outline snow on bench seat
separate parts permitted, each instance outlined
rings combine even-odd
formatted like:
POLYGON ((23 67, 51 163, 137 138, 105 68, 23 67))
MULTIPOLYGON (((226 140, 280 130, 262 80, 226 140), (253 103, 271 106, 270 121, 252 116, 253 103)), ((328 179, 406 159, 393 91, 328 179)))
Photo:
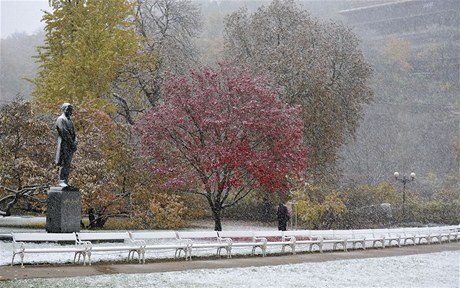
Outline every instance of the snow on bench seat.
POLYGON ((295 230, 293 231, 285 231, 285 235, 294 238, 293 242, 294 241, 296 246, 301 245, 308 245, 308 251, 312 253, 312 247, 316 245, 321 253, 323 252, 323 237, 319 236, 320 237, 316 237, 312 236, 310 230, 295 230))
POLYGON ((337 239, 344 240, 346 241, 342 244, 342 242, 337 242, 337 243, 342 245, 344 246, 344 250, 347 251, 348 247, 346 245, 351 244, 353 249, 356 249, 358 243, 360 245, 363 250, 365 250, 365 236, 361 234, 359 234, 353 233, 353 230, 332 230, 333 232, 332 234, 334 239, 337 239))
POLYGON ((395 232, 388 229, 383 228, 381 229, 373 229, 375 235, 379 235, 385 239, 383 240, 387 242, 383 245, 386 247, 390 247, 394 245, 397 245, 399 248, 401 245, 401 233, 395 233, 395 232))
MULTIPOLYGON (((11 265, 13 267, 15 256, 19 254, 21 261, 21 267, 24 267, 24 257, 26 253, 74 253, 74 264, 76 259, 77 253, 85 253, 90 248, 86 245, 81 245, 77 243, 77 238, 75 233, 16 233, 12 232, 13 246, 13 253, 11 265), (34 243, 50 243, 59 244, 58 246, 52 245, 45 247, 32 247, 34 243)), ((84 258, 84 266, 86 262, 84 258)))
MULTIPOLYGON (((261 239, 265 238, 267 240, 265 249, 266 248, 270 246, 281 246, 281 252, 285 254, 285 248, 288 247, 291 249, 291 253, 295 255, 295 244, 296 238, 291 236, 286 235, 284 231, 270 230, 266 230, 268 231, 254 231, 254 236, 257 238, 261 239)), ((266 255, 266 250, 265 253, 266 255)))
POLYGON ((256 248, 260 248, 262 252, 262 256, 265 257, 266 255, 267 239, 262 237, 260 238, 256 237, 253 231, 218 231, 218 236, 224 239, 230 239, 226 241, 231 241, 231 250, 234 247, 251 247, 252 249, 251 255, 255 255, 256 248))
POLYGON ((363 237, 365 238, 365 242, 372 242, 371 248, 376 248, 380 247, 385 248, 385 235, 380 232, 376 233, 374 229, 356 229, 351 232, 358 237, 363 237), (379 244, 378 246, 376 245, 379 244))
POLYGON ((78 243, 82 244, 86 244, 90 248, 86 251, 76 253, 84 256, 82 257, 88 256, 89 264, 91 266, 91 256, 93 252, 128 251, 128 260, 134 258, 134 253, 137 253, 138 257, 139 263, 141 263, 141 252, 144 248, 142 242, 132 240, 128 232, 78 232, 77 235, 78 243))
POLYGON ((444 232, 443 234, 448 234, 448 242, 451 242, 451 240, 455 240, 455 241, 459 242, 460 226, 460 225, 450 225, 452 226, 448 226, 442 227, 444 232))
POLYGON ((191 259, 192 242, 188 239, 181 240, 175 231, 137 231, 133 232, 129 232, 132 241, 140 241, 143 243, 143 247, 140 252, 142 256, 141 257, 145 264, 145 252, 148 250, 175 250, 175 258, 180 257, 181 252, 184 252, 186 261, 187 260, 191 259))
POLYGON ((427 244, 431 244, 437 242, 441 244, 440 231, 434 229, 422 227, 420 227, 415 229, 419 230, 417 232, 417 236, 419 240, 419 244, 421 244, 421 242, 424 238, 426 240, 427 244))
MULTIPOLYGON (((217 256, 220 256, 222 249, 225 249, 227 253, 227 258, 231 258, 231 247, 232 243, 231 239, 224 239, 219 236, 217 231, 178 231, 177 233, 179 240, 187 240, 191 242, 190 253, 191 253, 193 249, 207 249, 205 248, 213 249, 217 249, 217 256)), ((191 254, 190 257, 191 260, 191 254)))
POLYGON ((323 251, 324 249, 324 244, 332 244, 332 250, 336 250, 339 245, 342 246, 343 251, 347 252, 347 243, 346 239, 342 239, 335 236, 334 234, 334 230, 310 230, 311 234, 312 237, 316 238, 321 237, 322 239, 323 251))

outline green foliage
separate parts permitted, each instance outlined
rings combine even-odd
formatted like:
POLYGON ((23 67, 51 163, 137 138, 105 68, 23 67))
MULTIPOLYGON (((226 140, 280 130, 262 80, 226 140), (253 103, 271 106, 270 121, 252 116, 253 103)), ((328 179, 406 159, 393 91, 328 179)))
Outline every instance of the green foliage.
POLYGON ((435 223, 438 224, 447 224, 451 225, 460 223, 460 195, 457 190, 449 190, 447 189, 434 193, 431 199, 427 201, 427 200, 415 198, 410 198, 409 204, 407 208, 407 222, 415 222, 425 224, 435 223))
POLYGON ((429 224, 431 223, 452 225, 460 223, 460 201, 447 202, 436 200, 431 201, 420 201, 409 203, 407 211, 408 211, 407 222, 413 222, 425 224, 429 224))
POLYGON ((134 27, 133 6, 126 0, 101 1, 97 0, 52 0, 53 13, 46 12, 42 19, 45 23, 46 38, 45 45, 39 48, 38 62, 42 63, 37 78, 33 80, 35 87, 33 94, 42 108, 49 111, 58 104, 65 102, 77 104, 86 103, 91 106, 99 108, 110 109, 107 105, 108 93, 120 67, 131 57, 135 55, 139 47, 139 42, 134 27))
POLYGON ((342 197, 343 197, 346 204, 349 209, 358 209, 366 206, 377 205, 384 203, 388 203, 392 205, 398 204, 402 201, 401 194, 396 191, 391 184, 387 182, 382 183, 374 186, 368 185, 364 185, 347 189, 342 193, 342 197))
POLYGON ((366 227, 377 225, 386 225, 392 222, 397 222, 401 221, 401 211, 402 195, 393 188, 391 184, 386 182, 376 185, 365 185, 349 188, 341 192, 341 195, 348 211, 343 216, 343 221, 342 226, 355 228, 366 227))
POLYGON ((335 180, 338 173, 336 168, 337 154, 340 147, 355 136, 359 121, 361 119, 363 106, 371 101, 373 94, 369 86, 369 82, 372 70, 365 60, 360 50, 358 37, 348 28, 336 22, 323 22, 313 17, 298 4, 291 0, 274 0, 269 5, 260 7, 255 13, 249 14, 247 9, 241 9, 225 18, 225 55, 234 62, 250 69, 252 74, 266 76, 275 87, 279 87, 280 98, 290 105, 299 105, 302 111, 301 115, 304 125, 304 140, 309 148, 308 166, 310 179, 327 182, 335 180))
POLYGON ((344 203, 339 193, 335 191, 327 191, 326 193, 324 189, 307 182, 302 183, 298 183, 296 188, 293 191, 292 197, 299 221, 300 225, 305 225, 305 226, 317 229, 329 229, 338 224, 338 220, 340 219, 341 215, 345 213, 347 208, 344 203))

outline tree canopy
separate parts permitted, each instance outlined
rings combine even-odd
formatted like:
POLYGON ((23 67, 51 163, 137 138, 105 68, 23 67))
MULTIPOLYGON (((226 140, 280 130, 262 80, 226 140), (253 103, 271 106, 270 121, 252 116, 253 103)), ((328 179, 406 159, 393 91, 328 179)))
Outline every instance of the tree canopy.
POLYGON ((38 60, 41 64, 38 75, 33 81, 35 88, 32 94, 42 107, 50 111, 58 104, 69 102, 76 104, 87 103, 95 107, 107 107, 108 93, 111 88, 112 82, 121 66, 129 58, 134 56, 138 49, 139 43, 134 28, 134 8, 130 1, 124 0, 103 1, 93 0, 51 0, 50 4, 54 12, 46 12, 42 19, 46 24, 45 28, 46 34, 45 45, 39 48, 38 60))
POLYGON ((42 193, 52 178, 57 177, 53 168, 53 156, 55 152, 50 144, 53 139, 51 131, 48 126, 46 119, 40 115, 34 113, 31 103, 17 98, 15 101, 0 107, 0 215, 7 216, 11 214, 11 210, 22 209, 29 211, 41 211, 44 206, 42 193))
POLYGON ((362 106, 372 100, 372 92, 368 85, 371 70, 360 51, 358 38, 346 26, 333 22, 321 22, 310 15, 292 0, 274 0, 270 5, 261 7, 252 15, 245 9, 241 9, 225 18, 225 55, 235 63, 249 67, 253 74, 267 73, 270 81, 281 88, 280 95, 283 100, 290 105, 300 105, 305 126, 304 132, 306 141, 309 147, 309 172, 316 180, 323 181, 332 179, 337 175, 336 164, 338 149, 354 136, 362 115, 362 106))
POLYGON ((222 210, 235 204, 250 193, 260 188, 276 191, 285 191, 287 187, 287 175, 301 173, 306 165, 306 151, 301 141, 303 126, 298 109, 288 107, 278 99, 276 93, 267 88, 267 83, 261 79, 253 79, 247 71, 222 64, 216 70, 208 67, 191 71, 190 75, 169 78, 163 88, 165 103, 147 112, 139 125, 145 154, 150 157, 148 166, 152 174, 165 177, 165 186, 176 189, 183 189, 203 196, 207 199, 213 214, 216 230, 221 230, 220 216, 222 210))
POLYGON ((52 179, 53 172, 53 157, 55 153, 50 144, 53 140, 53 136, 46 120, 34 114, 31 103, 17 98, 14 102, 1 106, 0 113, 0 185, 8 187, 12 189, 22 189, 23 186, 47 183, 52 179))

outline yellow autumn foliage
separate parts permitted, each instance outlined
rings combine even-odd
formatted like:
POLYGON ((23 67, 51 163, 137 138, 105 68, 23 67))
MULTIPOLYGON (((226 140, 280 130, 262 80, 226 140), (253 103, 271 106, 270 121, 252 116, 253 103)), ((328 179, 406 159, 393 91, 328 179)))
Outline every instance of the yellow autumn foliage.
POLYGON ((133 216, 133 220, 138 228, 146 228, 172 229, 181 227, 185 225, 185 215, 188 209, 185 205, 180 196, 173 194, 162 192, 158 192, 156 193, 148 193, 151 198, 147 200, 143 196, 144 201, 138 202, 134 207, 133 216))
POLYGON ((305 225, 309 227, 318 229, 321 228, 331 228, 339 217, 346 211, 346 207, 339 193, 335 191, 325 191, 318 187, 306 182, 296 188, 292 196, 292 200, 294 201, 297 212, 297 216, 301 225, 305 225))

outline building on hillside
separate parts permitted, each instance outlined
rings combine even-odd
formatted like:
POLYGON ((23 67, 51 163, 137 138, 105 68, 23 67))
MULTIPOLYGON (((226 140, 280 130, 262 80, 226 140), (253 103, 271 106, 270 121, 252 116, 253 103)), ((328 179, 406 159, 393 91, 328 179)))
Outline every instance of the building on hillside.
POLYGON ((347 1, 348 9, 340 11, 347 24, 355 29, 358 34, 364 35, 365 41, 374 45, 383 45, 390 37, 394 37, 409 41, 415 55, 431 54, 431 57, 419 57, 413 61, 414 73, 425 75, 436 81, 447 82, 458 86, 460 75, 460 1, 456 0, 372 0, 347 1))

